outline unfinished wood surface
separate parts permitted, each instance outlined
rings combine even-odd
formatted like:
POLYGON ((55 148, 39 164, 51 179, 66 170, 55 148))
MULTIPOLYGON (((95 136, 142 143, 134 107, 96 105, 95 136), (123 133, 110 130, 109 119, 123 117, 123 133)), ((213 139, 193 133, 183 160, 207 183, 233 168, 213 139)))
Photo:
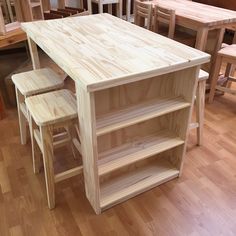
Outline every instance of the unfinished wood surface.
POLYGON ((43 125, 54 124, 59 122, 63 122, 66 119, 72 119, 77 117, 77 104, 73 94, 68 90, 63 89, 56 91, 42 94, 35 96, 29 97, 25 100, 27 108, 28 109, 37 125, 43 125))
POLYGON ((60 77, 59 75, 55 73, 52 69, 48 68, 45 68, 41 69, 15 74, 11 77, 14 83, 17 88, 21 93, 22 94, 27 97, 33 95, 56 89, 62 88, 64 84, 64 82, 60 77))
POLYGON ((173 39, 174 38, 175 28, 175 10, 174 10, 170 8, 165 8, 158 5, 155 5, 154 12, 154 27, 154 32, 159 32, 159 24, 162 23, 166 24, 168 27, 168 37, 173 39))
POLYGON ((99 154, 98 170, 99 176, 104 175, 111 172, 115 170, 131 164, 147 158, 180 145, 181 145, 185 142, 178 137, 177 138, 175 134, 165 130, 139 139, 136 139, 118 147, 119 148, 114 148, 99 154))
POLYGON ((152 188, 176 177, 179 175, 179 170, 176 169, 176 167, 172 166, 171 163, 166 160, 159 160, 156 162, 151 162, 151 163, 136 169, 132 171, 129 171, 125 174, 114 178, 102 184, 101 193, 101 207, 103 210, 111 206, 131 197, 136 195, 141 192, 143 192, 148 189, 152 188))
POLYGON ((98 158, 97 145, 96 131, 95 116, 95 107, 94 94, 85 92, 79 85, 77 81, 76 86, 76 93, 78 105, 79 128, 81 136, 81 147, 83 162, 84 174, 85 180, 84 178, 85 185, 86 195, 89 201, 97 214, 101 213, 100 204, 100 191, 98 173, 98 169, 97 162, 98 158))
POLYGON ((220 91, 236 95, 236 91, 228 86, 226 82, 226 88, 225 85, 217 85, 218 77, 219 77, 220 69, 222 65, 222 63, 226 63, 227 65, 225 73, 225 77, 229 80, 229 83, 235 82, 235 79, 229 77, 231 73, 230 68, 231 70, 231 65, 236 65, 236 45, 234 44, 222 48, 218 53, 215 65, 215 69, 212 78, 211 88, 209 98, 209 102, 212 103, 213 101, 216 89, 220 90, 220 91))
MULTIPOLYGON (((77 176, 64 183, 57 183, 56 188, 56 198, 57 206, 55 210, 49 211, 47 206, 44 176, 43 171, 38 175, 34 175, 32 170, 31 149, 30 145, 22 146, 19 142, 19 136, 17 112, 14 108, 6 111, 8 119, 1 120, 0 125, 1 134, 0 141, 0 209, 2 217, 0 217, 0 235, 33 235, 58 236, 65 235, 72 236, 76 235, 91 236, 115 234, 116 235, 147 235, 176 236, 191 235, 206 236, 219 235, 236 235, 235 227, 236 211, 235 193, 236 189, 235 182, 236 166, 235 157, 236 153, 234 141, 236 137, 235 124, 236 120, 235 111, 236 96, 226 95, 216 97, 213 104, 206 104, 204 131, 204 140, 206 140, 201 147, 196 147, 196 140, 195 129, 190 132, 188 147, 182 177, 170 181, 116 206, 98 215, 94 213, 85 195, 83 176, 77 176)), ((60 155, 56 158, 54 167, 56 174, 66 166, 73 166, 74 160, 67 148, 59 149, 60 155)), ((73 87, 73 81, 67 80, 65 85, 73 87)), ((48 61, 42 60, 42 64, 48 61)))
POLYGON ((162 98, 164 99, 159 98, 146 102, 141 102, 140 104, 121 109, 121 110, 110 112, 106 114, 97 117, 97 129, 96 133, 98 136, 128 126, 150 119, 184 108, 189 107, 191 104, 187 102, 181 97, 172 97, 168 98, 162 98))
POLYGON ((81 84, 87 91, 92 91, 147 78, 203 63, 209 61, 209 56, 206 54, 173 41, 112 16, 108 14, 101 14, 86 16, 61 19, 50 21, 23 23, 23 29, 27 32, 29 37, 33 40, 73 79, 81 84), (63 28, 63 31, 56 29, 63 28), (109 34, 106 33, 109 29, 109 34))
POLYGON ((139 26, 144 27, 149 30, 152 30, 153 16, 152 6, 148 4, 143 3, 142 1, 136 0, 134 2, 134 24, 138 25, 139 26))
POLYGON ((0 36, 3 35, 7 34, 6 33, 5 22, 2 11, 1 4, 0 2, 0 36))

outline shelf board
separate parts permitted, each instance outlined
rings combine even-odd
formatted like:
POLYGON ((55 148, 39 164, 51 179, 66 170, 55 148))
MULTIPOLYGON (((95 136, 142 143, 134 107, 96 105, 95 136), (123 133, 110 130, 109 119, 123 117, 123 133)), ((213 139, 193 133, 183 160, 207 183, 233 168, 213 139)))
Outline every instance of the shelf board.
POLYGON ((117 177, 113 178, 106 182, 101 184, 100 207, 104 210, 114 205, 126 200, 152 188, 172 179, 179 175, 179 171, 167 160, 157 160, 148 164, 148 165, 141 167, 117 177))
POLYGON ((112 111, 104 115, 97 116, 97 128, 96 132, 97 136, 99 136, 131 125, 147 120, 169 113, 183 108, 190 107, 190 103, 186 102, 183 97, 178 97, 160 98, 151 100, 151 101, 144 102, 140 104, 131 106, 118 110, 112 111))
POLYGON ((149 157, 180 145, 184 143, 184 141, 171 132, 167 130, 163 130, 155 134, 137 139, 137 138, 133 141, 115 148, 109 150, 100 154, 99 155, 98 167, 98 171, 99 177, 120 168, 131 164, 149 157))

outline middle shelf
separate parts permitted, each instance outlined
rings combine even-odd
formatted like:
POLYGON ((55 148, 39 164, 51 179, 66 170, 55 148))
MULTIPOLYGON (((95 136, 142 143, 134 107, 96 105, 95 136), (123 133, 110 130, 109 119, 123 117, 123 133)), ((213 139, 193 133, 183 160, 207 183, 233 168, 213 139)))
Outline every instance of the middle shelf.
POLYGON ((99 154, 98 168, 98 172, 99 176, 101 176, 111 172, 115 170, 131 164, 149 157, 167 150, 178 146, 183 144, 185 142, 181 138, 177 137, 174 133, 168 130, 163 130, 156 133, 143 137, 139 138, 135 138, 127 143, 122 145, 103 152, 99 154))
POLYGON ((190 107, 190 103, 185 101, 185 99, 181 96, 173 96, 175 97, 162 98, 158 98, 143 102, 137 105, 132 105, 118 110, 112 111, 103 115, 99 115, 97 118, 97 128, 96 132, 97 136, 99 136, 131 125, 147 120, 166 114, 172 112, 188 107, 190 107))

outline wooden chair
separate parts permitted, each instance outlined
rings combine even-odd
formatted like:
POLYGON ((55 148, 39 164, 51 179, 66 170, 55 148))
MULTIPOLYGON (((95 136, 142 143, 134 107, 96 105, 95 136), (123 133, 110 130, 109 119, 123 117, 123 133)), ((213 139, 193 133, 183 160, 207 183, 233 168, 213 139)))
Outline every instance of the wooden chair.
POLYGON ((82 165, 58 174, 54 173, 53 161, 54 141, 53 130, 64 127, 68 127, 72 139, 76 139, 76 132, 73 126, 78 123, 77 110, 77 103, 75 98, 73 94, 68 90, 59 90, 57 91, 51 92, 30 97, 26 99, 26 106, 29 111, 31 136, 34 169, 36 173, 39 172, 40 167, 39 162, 40 164, 40 150, 43 155, 43 159, 47 194, 48 203, 48 207, 51 209, 55 207, 55 183, 66 179, 81 173, 82 171, 82 165))
POLYGON ((156 5, 154 10, 153 31, 170 38, 187 45, 194 47, 196 38, 195 36, 188 33, 183 30, 185 29, 176 29, 176 19, 175 10, 156 5))
POLYGON ((22 9, 22 14, 24 17, 24 21, 28 21, 43 20, 44 18, 43 9, 42 0, 20 0, 22 1, 21 6, 22 6, 21 11, 22 9))
POLYGON ((19 123, 20 130, 21 144, 26 144, 27 138, 27 131, 26 127, 29 120, 28 118, 28 114, 25 103, 25 99, 30 96, 50 91, 57 89, 62 88, 64 84, 63 80, 54 72, 51 69, 46 68, 37 70, 12 75, 12 80, 15 85, 18 111, 19 123))
POLYGON ((236 44, 232 44, 221 49, 218 53, 215 65, 214 72, 212 77, 213 79, 211 82, 210 92, 209 99, 209 103, 212 103, 213 101, 216 89, 225 93, 229 93, 233 95, 236 95, 236 90, 230 88, 230 86, 232 82, 236 82, 236 79, 232 77, 231 76, 232 65, 235 66, 236 64, 236 44), (221 66, 223 62, 227 64, 225 72, 225 75, 224 75, 226 79, 224 84, 222 85, 217 85, 217 83, 221 67, 221 66))
POLYGON ((147 28, 149 30, 153 29, 152 28, 152 6, 151 4, 143 3, 142 1, 136 0, 134 2, 134 23, 139 26, 147 28), (145 26, 145 22, 146 20, 146 24, 145 26))
POLYGON ((195 106, 196 110, 196 122, 190 124, 189 128, 192 129, 196 128, 197 130, 197 143, 198 145, 202 145, 203 141, 203 136, 204 118, 205 102, 205 98, 206 82, 209 76, 209 74, 203 70, 200 70, 198 80, 198 84, 196 94, 195 106))
POLYGON ((171 9, 164 8, 160 6, 156 5, 154 11, 154 27, 154 32, 159 32, 161 22, 162 23, 168 25, 168 34, 167 34, 169 38, 173 39, 174 38, 175 28, 175 10, 171 9))
POLYGON ((123 8, 122 2, 124 1, 120 0, 89 0, 88 3, 88 9, 91 15, 92 13, 92 3, 94 3, 98 4, 98 9, 99 13, 103 13, 103 7, 104 5, 108 5, 108 13, 112 14, 112 4, 116 4, 116 15, 120 18, 122 18, 122 6, 123 8))

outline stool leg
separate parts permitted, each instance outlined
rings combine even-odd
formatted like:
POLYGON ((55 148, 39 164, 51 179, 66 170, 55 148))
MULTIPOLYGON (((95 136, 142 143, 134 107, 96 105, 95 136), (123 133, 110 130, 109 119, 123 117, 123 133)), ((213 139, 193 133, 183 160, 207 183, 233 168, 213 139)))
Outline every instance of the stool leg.
POLYGON ((212 103, 214 98, 216 87, 217 83, 220 70, 222 61, 222 57, 220 56, 218 56, 216 60, 214 72, 213 71, 212 81, 210 81, 211 84, 209 98, 209 103, 212 103))
POLYGON ((72 122, 69 126, 68 124, 68 134, 70 138, 70 144, 72 151, 74 159, 77 159, 76 154, 76 149, 73 143, 73 139, 74 139, 78 138, 76 136, 76 131, 73 123, 72 122))
POLYGON ((19 91, 16 87, 16 94, 17 104, 18 114, 19 124, 20 132, 21 144, 24 145, 25 145, 27 141, 26 128, 27 124, 27 120, 21 109, 20 105, 22 102, 23 104, 25 99, 24 97, 19 91))
POLYGON ((34 137, 34 129, 37 127, 33 119, 32 120, 32 116, 29 115, 29 122, 30 132, 31 140, 32 152, 33 168, 34 173, 37 174, 40 172, 41 162, 41 153, 38 145, 34 137))
POLYGON ((53 209, 55 206, 55 184, 54 177, 53 158, 53 137, 51 129, 49 126, 43 126, 45 127, 40 127, 40 131, 42 143, 44 167, 45 175, 46 186, 48 205, 49 209, 53 209))
POLYGON ((201 80, 203 81, 199 81, 198 84, 196 96, 196 117, 198 125, 197 130, 197 143, 198 145, 202 145, 203 141, 203 134, 204 118, 205 100, 205 96, 206 80, 201 80))

